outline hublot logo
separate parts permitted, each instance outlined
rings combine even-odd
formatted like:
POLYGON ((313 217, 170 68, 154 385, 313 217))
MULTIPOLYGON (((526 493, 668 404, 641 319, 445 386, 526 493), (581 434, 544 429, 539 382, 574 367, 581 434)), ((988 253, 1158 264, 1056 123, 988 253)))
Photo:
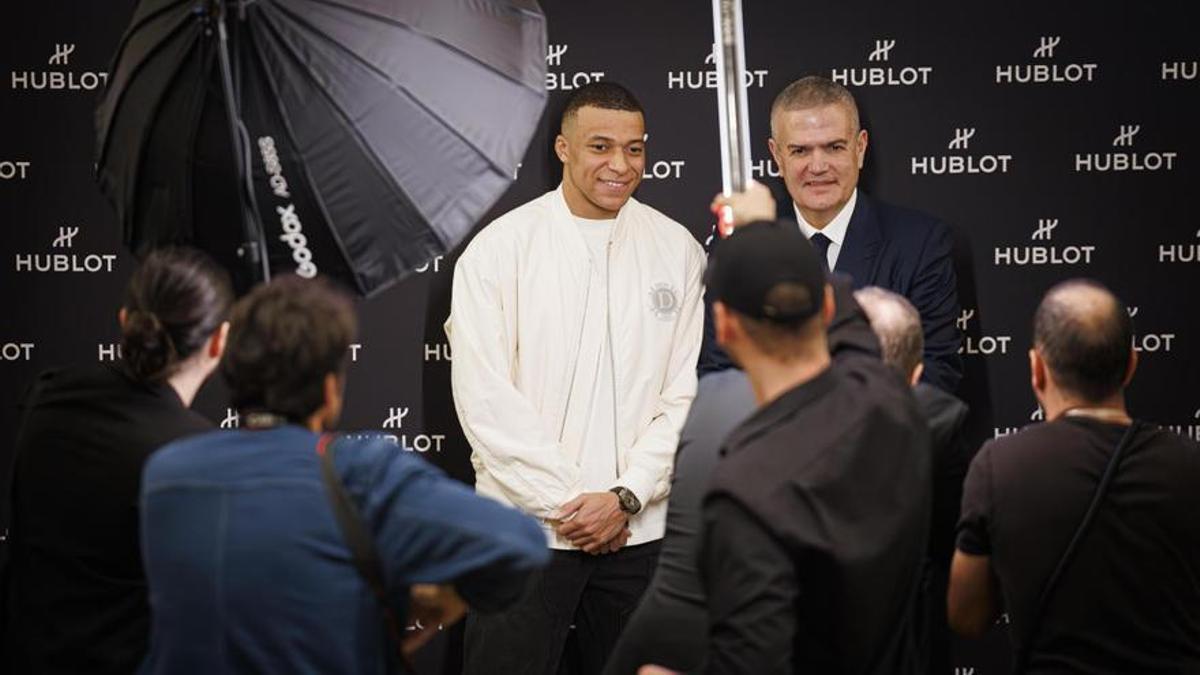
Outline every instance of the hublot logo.
MULTIPOLYGON (((108 72, 92 71, 77 72, 58 69, 45 71, 11 71, 10 82, 12 90, 93 91, 105 85, 108 79, 108 72)), ((53 50, 47 61, 48 65, 63 68, 69 66, 71 56, 77 47, 73 44, 54 44, 53 50)))
MULTIPOLYGON (((1000 84, 1069 84, 1094 81, 1098 63, 1036 63, 1019 65, 998 65, 995 69, 995 83, 1000 84)), ((1045 60, 1053 59, 1055 50, 1061 42, 1061 36, 1042 36, 1032 54, 1032 58, 1045 60)))
POLYGON ((960 318, 956 320, 959 329, 964 335, 962 344, 959 349, 959 354, 968 355, 980 355, 989 356, 995 354, 1007 354, 1011 343, 1012 337, 1008 335, 969 335, 970 320, 976 315, 976 309, 962 309, 960 318))
POLYGON ((975 128, 960 128, 955 130, 954 137, 948 145, 948 149, 955 150, 964 150, 968 149, 969 141, 975 134, 975 128))
MULTIPOLYGON (((928 84, 933 70, 933 66, 879 66, 836 68, 831 70, 830 79, 844 86, 864 87, 869 86, 919 86, 928 84)), ((892 51, 897 45, 896 39, 875 39, 873 49, 868 54, 867 59, 868 63, 889 63, 892 51)))
MULTIPOLYGON (((445 434, 427 434, 423 433, 412 435, 405 433, 384 433, 381 438, 398 445, 404 450, 422 453, 432 452, 437 453, 442 452, 445 434)), ((406 407, 393 406, 388 408, 388 412, 382 424, 382 429, 386 431, 402 431, 405 417, 409 415, 410 409, 406 407)))
MULTIPOLYGON (((1173 171, 1178 152, 1132 152, 1075 153, 1075 173, 1097 173, 1134 171, 1139 172, 1173 171)), ((1112 147, 1125 148, 1132 148, 1136 136, 1141 130, 1140 125, 1121 124, 1112 142, 1112 147)))
MULTIPOLYGON (((911 175, 951 175, 1007 173, 1012 158, 1010 154, 956 154, 952 155, 928 156, 910 156, 911 175)), ((971 139, 976 135, 976 127, 955 129, 946 149, 964 152, 969 150, 971 139)))
POLYGON ((15 253, 15 271, 35 273, 113 273, 116 254, 77 253, 73 251, 76 236, 80 234, 80 226, 59 226, 57 235, 51 242, 51 249, 71 249, 73 252, 31 253, 15 253))
MULTIPOLYGON (((716 89, 718 85, 718 72, 714 69, 688 71, 680 70, 667 72, 667 90, 685 90, 716 89)), ((749 88, 762 88, 765 84, 765 79, 770 70, 764 69, 753 70, 746 68, 744 78, 744 87, 749 88)), ((716 66, 715 43, 704 60, 705 65, 716 66)))
POLYGON ((564 57, 569 49, 569 44, 549 44, 547 50, 546 62, 548 67, 545 77, 546 89, 550 91, 571 91, 587 84, 601 80, 605 75, 604 71, 574 72, 564 72, 557 70, 563 66, 564 57), (549 70, 552 66, 555 70, 549 70))
POLYGON ((875 49, 868 55, 868 61, 876 62, 880 61, 887 62, 891 51, 896 46, 896 40, 875 40, 875 49))
POLYGON ((1038 220, 1038 224, 1029 238, 1034 241, 1045 242, 1050 245, 1043 244, 1023 246, 999 246, 994 249, 994 266, 1019 266, 1068 265, 1091 264, 1093 255, 1096 249, 1096 245, 1078 245, 1074 244, 1062 246, 1052 244, 1054 230, 1059 227, 1059 219, 1044 218, 1038 220))

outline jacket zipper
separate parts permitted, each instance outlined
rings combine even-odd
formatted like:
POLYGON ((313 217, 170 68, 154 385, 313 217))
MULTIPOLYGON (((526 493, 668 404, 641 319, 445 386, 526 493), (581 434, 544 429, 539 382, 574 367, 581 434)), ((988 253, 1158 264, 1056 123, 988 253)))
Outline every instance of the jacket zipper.
POLYGON ((585 286, 585 293, 583 301, 583 315, 581 320, 574 361, 566 397, 563 407, 558 442, 562 443, 565 432, 565 426, 569 410, 579 363, 579 354, 581 350, 583 337, 587 323, 587 309, 590 296, 590 274, 593 263, 589 257, 589 281, 585 286))
POLYGON ((610 240, 606 245, 605 286, 606 320, 607 336, 610 365, 610 372, 612 388, 612 415, 614 462, 614 478, 619 478, 621 473, 620 468, 617 414, 617 385, 615 359, 615 343, 613 339, 611 305, 610 274, 612 241, 610 240))

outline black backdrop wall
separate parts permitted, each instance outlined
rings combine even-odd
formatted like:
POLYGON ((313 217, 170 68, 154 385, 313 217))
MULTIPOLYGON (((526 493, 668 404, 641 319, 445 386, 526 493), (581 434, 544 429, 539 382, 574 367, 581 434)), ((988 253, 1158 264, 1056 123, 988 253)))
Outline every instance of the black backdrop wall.
MULTIPOLYGON (((975 441, 1010 432, 1039 417, 1027 383, 1028 320, 1040 294, 1056 280, 1077 276, 1097 277, 1119 292, 1134 317, 1142 363, 1129 395, 1134 410, 1193 438, 1200 437, 1197 283, 1200 279, 1200 138, 1195 129, 1200 106, 1200 47, 1193 3, 1060 3, 864 2, 816 3, 744 0, 755 175, 779 184, 766 148, 769 102, 779 89, 802 74, 822 73, 851 86, 871 135, 863 186, 875 196, 937 214, 956 231, 966 375, 960 393, 971 405, 975 441)), ((0 308, 0 428, 5 429, 0 457, 7 468, 17 401, 36 371, 56 363, 117 358, 116 308, 133 260, 122 248, 112 214, 92 182, 93 108, 131 4, 44 0, 9 4, 4 10, 0 80, 0 308)), ((709 4, 698 0, 613 0, 603 3, 545 0, 551 42, 547 56, 550 105, 516 182, 493 210, 496 215, 557 185, 560 170, 551 151, 558 109, 569 90, 599 77, 622 82, 643 99, 650 136, 646 176, 637 196, 684 223, 701 239, 711 226, 707 203, 720 186, 709 4)), ((457 427, 447 385, 450 356, 441 327, 447 311, 453 256, 446 256, 374 300, 361 303, 361 337, 353 349, 344 428, 381 431, 469 482, 468 449, 457 427)), ((982 643, 960 645, 960 673, 1005 672, 1001 627, 982 643)), ((235 423, 219 381, 202 391, 197 408, 225 427, 235 423)))

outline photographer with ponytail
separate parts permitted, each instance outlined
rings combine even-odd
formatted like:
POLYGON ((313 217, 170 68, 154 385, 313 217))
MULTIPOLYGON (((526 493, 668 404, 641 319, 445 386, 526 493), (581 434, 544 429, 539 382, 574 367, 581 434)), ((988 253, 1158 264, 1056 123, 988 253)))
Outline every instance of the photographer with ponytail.
POLYGON ((145 578, 139 549, 138 500, 142 467, 152 452, 172 440, 212 429, 212 423, 188 409, 199 389, 218 364, 228 327, 226 319, 233 297, 228 275, 202 253, 184 249, 151 252, 131 277, 118 316, 123 336, 121 361, 53 369, 40 374, 25 397, 15 443, 5 616, 7 627, 0 670, 16 673, 131 673, 146 653, 150 621, 145 578))

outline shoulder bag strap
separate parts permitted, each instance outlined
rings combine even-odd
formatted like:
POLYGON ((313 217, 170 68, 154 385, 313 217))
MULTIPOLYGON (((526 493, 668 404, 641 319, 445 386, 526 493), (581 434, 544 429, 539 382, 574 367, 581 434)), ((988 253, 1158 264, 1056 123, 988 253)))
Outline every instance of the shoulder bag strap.
POLYGON ((399 662, 406 672, 415 673, 412 665, 403 651, 403 627, 388 599, 380 560, 371 535, 344 487, 333 462, 334 438, 332 434, 324 433, 318 439, 316 450, 320 458, 322 478, 329 501, 345 542, 350 550, 356 568, 375 596, 384 614, 385 624, 399 662))
POLYGON ((1014 658, 1013 672, 1018 674, 1025 673, 1032 651, 1033 643, 1037 636, 1046 609, 1063 574, 1072 561, 1080 543, 1090 529, 1100 505, 1117 471, 1122 457, 1140 427, 1140 423, 1134 419, 1116 447, 1096 488, 1091 501, 1082 519, 1052 573, 1045 583, 1027 625, 1025 639, 1014 658))

